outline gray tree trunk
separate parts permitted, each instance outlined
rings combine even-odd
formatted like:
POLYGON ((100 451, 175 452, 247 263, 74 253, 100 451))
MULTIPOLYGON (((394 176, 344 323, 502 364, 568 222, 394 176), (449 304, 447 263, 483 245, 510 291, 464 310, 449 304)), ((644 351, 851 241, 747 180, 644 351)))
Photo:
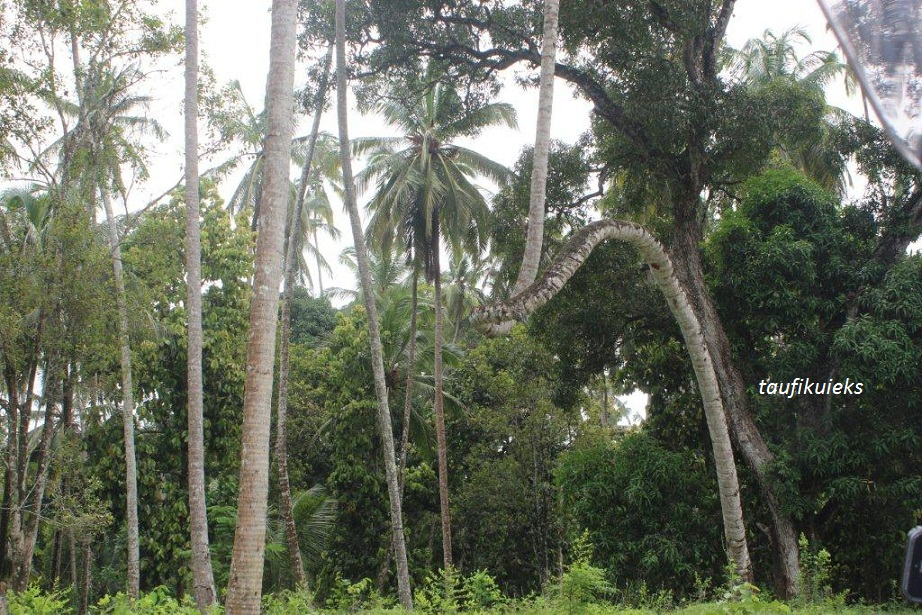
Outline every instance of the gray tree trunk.
POLYGON ((126 513, 127 535, 127 592, 130 597, 137 598, 139 594, 140 575, 139 570, 139 539, 138 520, 137 475, 134 429, 134 406, 131 357, 127 305, 123 275, 119 236, 111 201, 105 189, 100 189, 108 225, 110 246, 116 292, 118 316, 118 331, 122 384, 122 410, 126 471, 126 513))
POLYGON ((330 45, 325 61, 325 69, 314 106, 314 117, 296 200, 292 214, 287 243, 282 300, 279 364, 279 385, 277 411, 276 445, 275 449, 280 493, 280 509, 285 526, 289 555, 296 586, 306 587, 307 579, 304 568, 293 511, 293 506, 287 460, 287 410, 290 366, 291 310, 290 301, 295 281, 298 260, 297 251, 300 244, 298 238, 302 231, 300 222, 313 158, 316 145, 328 82, 328 73, 334 48, 330 45))
POLYGON ((392 540, 397 570, 398 594, 401 605, 411 611, 413 605, 410 584, 395 455, 393 434, 385 380, 382 349, 368 255, 357 204, 351 160, 348 129, 347 84, 345 44, 345 0, 336 0, 335 7, 336 39, 336 86, 338 119, 343 178, 345 190, 345 201, 349 214, 365 306, 370 342, 375 389, 378 403, 378 417, 390 506, 392 540))
POLYGON ((205 482, 205 461, 203 415, 203 377, 202 360, 203 340, 202 323, 201 256, 197 116, 198 107, 198 0, 186 0, 185 47, 185 191, 186 217, 187 323, 188 359, 187 363, 188 401, 187 433, 191 563, 193 582, 193 593, 197 608, 204 613, 215 601, 216 592, 209 545, 205 482))
POLYGON ((46 365, 44 379, 45 416, 38 451, 36 475, 27 500, 23 504, 23 512, 28 512, 28 517, 24 517, 22 548, 14 572, 14 589, 18 592, 26 591, 31 579, 32 561, 41 518, 41 510, 50 464, 50 450, 52 439, 56 431, 54 426, 56 398, 55 390, 60 384, 54 363, 56 360, 53 356, 46 365))
POLYGON ((238 517, 227 594, 227 611, 228 615, 259 614, 264 562, 268 487, 271 406, 284 230, 289 198, 289 178, 290 148, 293 135, 293 95, 297 16, 297 2, 293 0, 273 0, 270 61, 267 89, 268 128, 265 144, 265 175, 260 207, 253 288, 249 326, 242 433, 242 448, 237 513, 238 517))
POLYGON ((447 442, 445 430, 443 385, 443 363, 442 359, 443 331, 441 296, 441 285, 438 232, 438 220, 433 224, 436 235, 436 244, 433 258, 435 270, 434 285, 435 318, 434 335, 434 410, 437 445, 439 493, 443 551, 443 564, 446 569, 453 565, 451 533, 451 520, 448 484, 447 449, 447 442))
POLYGON ((740 499, 739 485, 727 423, 717 378, 701 324, 674 272, 672 261, 657 240, 644 228, 634 223, 614 220, 604 220, 590 224, 574 234, 542 277, 525 291, 500 304, 477 308, 472 319, 476 322, 503 322, 509 320, 521 320, 551 299, 578 269, 596 246, 602 241, 616 239, 624 241, 635 247, 650 266, 654 277, 680 327, 693 367, 701 395, 714 455, 725 535, 730 556, 739 575, 745 580, 751 581, 751 566, 740 499))
MULTIPOLYGON (((559 0, 544 0, 543 33, 540 73, 538 111, 529 200, 529 212, 526 239, 522 262, 511 294, 515 296, 523 291, 536 279, 542 255, 551 124, 552 119, 556 53, 559 9, 559 0)), ((502 322, 491 327, 491 334, 496 335, 506 334, 512 329, 513 321, 502 322)))

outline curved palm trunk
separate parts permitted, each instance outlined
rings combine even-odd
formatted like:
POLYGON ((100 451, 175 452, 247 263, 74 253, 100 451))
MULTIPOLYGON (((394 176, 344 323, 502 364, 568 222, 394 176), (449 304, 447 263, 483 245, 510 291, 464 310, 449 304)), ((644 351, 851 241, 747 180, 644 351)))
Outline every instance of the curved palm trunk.
POLYGON ((412 596, 409 583, 409 575, 401 506, 395 459, 393 435, 384 370, 382 349, 368 255, 357 204, 349 147, 345 42, 345 0, 336 0, 335 7, 336 35, 336 86, 338 119, 343 178, 345 190, 345 203, 348 208, 367 317, 375 388, 378 404, 378 417, 390 506, 392 541, 397 569, 398 595, 403 607, 412 611, 412 596))
POLYGON ((118 316, 118 331, 122 384, 122 410, 126 471, 126 512, 127 534, 127 583, 128 595, 133 598, 137 598, 139 594, 140 577, 139 568, 139 539, 138 520, 137 475, 134 429, 134 409, 132 371, 127 305, 118 232, 111 201, 106 191, 102 188, 100 192, 106 214, 116 293, 118 316))
POLYGON ((453 565, 451 534, 451 520, 448 483, 447 448, 444 413, 442 348, 443 344, 443 324, 441 298, 441 286, 438 223, 437 219, 434 224, 435 248, 433 252, 435 317, 434 336, 434 384, 435 390, 434 409, 437 444, 439 493, 443 551, 443 562, 446 569, 453 565))
POLYGON ((321 119, 333 49, 332 44, 328 50, 325 62, 325 70, 314 107, 314 117, 295 205, 293 209, 287 244, 282 300, 279 368, 279 385, 277 411, 276 447, 275 447, 280 495, 280 511, 284 521, 289 555, 296 586, 305 588, 307 583, 293 511, 293 505, 287 461, 287 411, 290 365, 291 314, 290 298, 295 282, 298 240, 301 230, 301 216, 321 119))
POLYGON ((762 499, 766 504, 772 519, 772 534, 776 573, 776 594, 792 599, 799 591, 800 566, 799 562, 798 533, 791 516, 784 510, 768 470, 774 457, 747 408, 746 383, 733 358, 729 342, 707 288, 702 267, 699 244, 696 238, 701 235, 693 228, 691 233, 684 227, 675 232, 674 245, 676 272, 687 291, 696 310, 722 393, 731 436, 741 457, 755 478, 762 499))
POLYGON ((538 113, 530 190, 528 227, 523 259, 512 294, 517 295, 526 289, 537 277, 542 249, 551 125, 553 104, 553 98, 559 7, 559 0, 544 0, 543 34, 540 75, 538 113))
POLYGON ((273 0, 270 64, 267 88, 268 128, 265 144, 266 151, 264 185, 262 194, 249 327, 242 433, 242 447, 237 514, 238 518, 227 592, 227 614, 259 613, 264 562, 268 484, 271 407, 281 268, 281 255, 289 194, 288 174, 293 127, 293 98, 297 8, 296 0, 273 0))
POLYGON ((187 363, 188 413, 187 421, 188 471, 191 559, 194 596, 197 608, 203 612, 215 602, 216 592, 210 553, 205 486, 205 461, 203 415, 203 383, 202 360, 203 341, 202 322, 201 259, 197 115, 198 111, 198 32, 197 28, 198 0, 186 0, 185 47, 185 193, 186 215, 187 326, 188 359, 187 363))
MULTIPOLYGON (((529 211, 526 241, 521 265, 511 294, 515 296, 523 291, 536 279, 542 253, 550 140, 550 133, 552 116, 559 6, 559 0, 544 0, 543 33, 540 73, 538 111, 529 200, 529 211)), ((495 324, 490 330, 491 335, 500 335, 508 333, 514 325, 513 320, 495 324)))
POLYGON ((472 319, 479 322, 502 322, 508 320, 521 320, 551 299, 584 262, 596 245, 605 240, 618 239, 633 245, 650 266, 654 277, 681 329, 692 363, 702 400, 714 454, 725 535, 730 556, 739 575, 745 580, 751 580, 751 569, 740 498, 739 486, 728 427, 715 371, 702 327, 674 272, 672 261, 657 240, 645 228, 630 222, 611 220, 604 220, 589 225, 576 233, 558 255, 554 263, 539 280, 525 291, 503 303, 477 308, 472 319))

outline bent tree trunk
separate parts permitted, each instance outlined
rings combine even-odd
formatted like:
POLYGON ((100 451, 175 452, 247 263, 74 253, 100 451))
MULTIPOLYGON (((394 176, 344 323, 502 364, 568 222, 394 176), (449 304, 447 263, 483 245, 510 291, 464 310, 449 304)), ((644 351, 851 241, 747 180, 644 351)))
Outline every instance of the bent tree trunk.
MULTIPOLYGON (((533 154, 529 199, 529 211, 525 246, 521 265, 511 293, 514 297, 524 291, 536 278, 540 263, 543 246, 546 195, 552 114, 559 8, 559 0, 545 0, 543 16, 543 33, 540 72, 538 110, 535 144, 533 154)), ((489 335, 504 335, 509 333, 515 321, 506 321, 492 325, 489 330, 489 335)))
POLYGON ((202 352, 203 346, 201 278, 201 257, 197 118, 198 112, 198 33, 197 28, 198 0, 186 0, 185 46, 185 189, 186 223, 187 317, 187 348, 188 414, 187 418, 188 474, 191 558, 194 598, 198 609, 203 612, 215 602, 216 592, 210 555, 205 486, 205 453, 204 449, 202 352))
POLYGON ((302 231, 300 222, 315 149, 328 82, 328 75, 333 49, 331 44, 325 59, 324 71, 314 105, 314 117, 296 200, 292 213, 288 237, 284 269, 279 360, 279 383, 275 448, 280 495, 280 507, 285 526, 286 536, 295 585, 299 587, 305 587, 307 580, 301 555, 296 525, 293 514, 293 506, 287 460, 287 409, 290 365, 291 309, 290 303, 296 276, 297 250, 300 243, 298 238, 302 231))
POLYGON ((271 409, 281 267, 281 255, 289 194, 288 174, 293 127, 293 99, 297 9, 296 0, 273 0, 269 75, 267 86, 268 129, 265 141, 265 174, 261 202, 249 327, 242 433, 242 446, 237 513, 238 517, 227 594, 227 611, 229 615, 259 613, 264 562, 268 482, 271 409))
POLYGON ((139 570, 139 539, 138 520, 137 475, 134 430, 134 410, 131 353, 128 326, 128 315, 119 239, 118 232, 111 201, 105 189, 100 190, 107 220, 116 294, 118 317, 118 333, 122 382, 122 410, 126 471, 127 571, 127 590, 130 597, 137 598, 139 594, 140 575, 139 570))
POLYGON ((724 528, 729 554, 738 574, 745 580, 751 580, 751 568, 741 504, 738 479, 718 382, 700 323, 674 273, 672 262, 659 242, 642 226, 629 222, 613 220, 603 220, 589 225, 575 233, 543 276, 526 290, 503 303, 477 308, 471 320, 482 323, 521 320, 554 297, 584 262, 595 247, 603 241, 614 239, 625 241, 635 247, 650 266, 654 277, 679 325, 689 353, 701 395, 714 455, 724 528))
POLYGON ((526 289, 536 278, 540 262, 543 240, 551 122, 552 116, 559 6, 559 0, 544 0, 543 35, 540 74, 538 112, 530 189, 528 226, 522 264, 515 283, 512 294, 517 295, 526 289))
POLYGON ((772 519, 772 534, 776 573, 776 594, 788 599, 796 596, 799 590, 799 565, 798 534, 790 515, 784 511, 767 472, 774 457, 747 408, 746 383, 732 356, 730 344, 709 293, 705 282, 696 232, 679 226, 673 242, 677 275, 688 292, 698 316, 724 400, 731 434, 737 450, 756 480, 761 498, 766 504, 772 519))
POLYGON ((365 306, 371 351, 375 390, 378 404, 378 419, 390 506, 392 541, 397 570, 398 594, 402 607, 412 611, 412 595, 410 590, 407 557, 397 473, 391 417, 388 402, 388 393, 385 380, 382 349, 368 255, 357 204, 351 160, 348 127, 347 88, 345 43, 345 0, 336 0, 335 7, 336 39, 336 85, 340 151, 346 204, 349 214, 365 306))

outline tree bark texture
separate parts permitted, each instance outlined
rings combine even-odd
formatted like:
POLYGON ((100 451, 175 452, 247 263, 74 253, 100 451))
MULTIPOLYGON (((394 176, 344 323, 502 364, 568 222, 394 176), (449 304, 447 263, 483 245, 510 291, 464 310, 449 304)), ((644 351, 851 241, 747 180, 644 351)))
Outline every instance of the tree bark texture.
POLYGON ((284 520, 289 555, 296 587, 305 587, 307 582, 294 516, 287 459, 287 411, 290 365, 291 311, 290 301, 296 278, 298 238, 302 232, 301 217, 320 125, 333 49, 331 44, 326 57, 324 73, 314 106, 314 117, 296 199, 290 222, 285 261, 281 317, 281 327, 279 361, 279 382, 275 449, 280 495, 280 511, 284 520))
POLYGON ((761 496, 771 514, 777 578, 775 583, 777 593, 787 599, 796 596, 799 590, 799 561, 798 534, 791 518, 784 510, 767 473, 774 457, 749 411, 745 381, 732 355, 730 344, 706 285, 698 242, 693 222, 680 217, 673 243, 674 260, 677 274, 688 294, 693 308, 697 313, 723 397, 731 435, 737 450, 756 480, 761 496))
POLYGON ((559 0, 544 0, 543 35, 541 59, 537 124, 530 187, 528 227, 522 263, 512 293, 516 296, 533 283, 537 276, 542 252, 551 125, 552 117, 559 6, 559 0))
POLYGON ((336 39, 336 86, 338 119, 345 201, 349 214, 366 311, 375 388, 378 404, 378 419, 390 506, 392 540, 397 571, 398 595, 401 605, 408 610, 412 610, 413 603, 409 580, 409 575, 396 463, 394 441, 385 379, 382 348, 368 254, 359 214, 349 148, 345 35, 345 0, 336 0, 335 7, 336 39))
POLYGON ((296 0, 273 0, 269 77, 267 87, 268 130, 265 142, 265 165, 256 252, 253 295, 250 314, 242 430, 242 449, 237 512, 238 516, 227 594, 227 611, 229 615, 259 613, 264 562, 267 506, 271 409, 282 251, 285 221, 290 193, 288 175, 293 127, 293 99, 297 9, 296 0))
POLYGON ((139 566, 139 548, 137 474, 134 429, 134 406, 131 357, 127 305, 118 232, 111 201, 106 191, 100 189, 107 220, 116 293, 118 316, 118 331, 122 385, 122 410, 126 471, 126 513, 127 535, 127 590, 130 597, 137 598, 139 594, 140 577, 139 566))
POLYGON ((701 325, 673 270, 672 261, 659 243, 646 229, 634 223, 614 220, 603 220, 589 225, 574 234, 542 277, 525 291, 500 304, 477 308, 472 320, 483 323, 521 320, 551 299, 586 260, 596 245, 606 240, 619 239, 634 246, 649 265, 655 279, 679 325, 689 353, 701 395, 714 454, 727 549, 737 571, 744 580, 751 580, 751 566, 740 499, 739 486, 728 429, 717 378, 701 325))
POLYGON ((191 561, 193 581, 193 594, 197 608, 203 612, 215 602, 216 594, 209 544, 205 480, 205 456, 203 418, 203 379, 202 356, 203 348, 201 274, 201 255, 197 118, 198 114, 198 0, 186 0, 185 45, 185 169, 187 308, 187 345, 188 415, 187 419, 188 473, 191 561))
MULTIPOLYGON (((546 190, 552 117, 559 7, 559 0, 545 0, 543 16, 543 33, 540 68, 538 106, 535 144, 533 154, 529 199, 529 211, 526 238, 522 262, 511 294, 515 296, 525 290, 536 278, 540 264, 543 245, 544 223, 546 212, 546 190)), ((490 329, 490 335, 508 335, 515 321, 494 324, 490 329)))
POLYGON ((435 318, 434 333, 434 409, 437 446, 439 494, 443 549, 443 564, 446 569, 453 565, 451 534, 451 517, 448 485, 447 442, 445 430, 442 351, 443 339, 443 323, 441 299, 440 250, 438 231, 438 219, 432 224, 436 235, 435 248, 432 256, 435 270, 434 285, 435 318))

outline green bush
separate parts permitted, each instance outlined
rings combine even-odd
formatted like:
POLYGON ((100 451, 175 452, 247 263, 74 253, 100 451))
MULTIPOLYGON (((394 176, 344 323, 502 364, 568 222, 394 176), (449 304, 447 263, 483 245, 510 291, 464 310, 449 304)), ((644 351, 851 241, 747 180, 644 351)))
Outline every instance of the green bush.
POLYGON ((61 591, 45 593, 36 585, 31 585, 25 592, 17 594, 10 594, 8 598, 10 615, 69 615, 74 612, 70 605, 69 591, 61 591))

